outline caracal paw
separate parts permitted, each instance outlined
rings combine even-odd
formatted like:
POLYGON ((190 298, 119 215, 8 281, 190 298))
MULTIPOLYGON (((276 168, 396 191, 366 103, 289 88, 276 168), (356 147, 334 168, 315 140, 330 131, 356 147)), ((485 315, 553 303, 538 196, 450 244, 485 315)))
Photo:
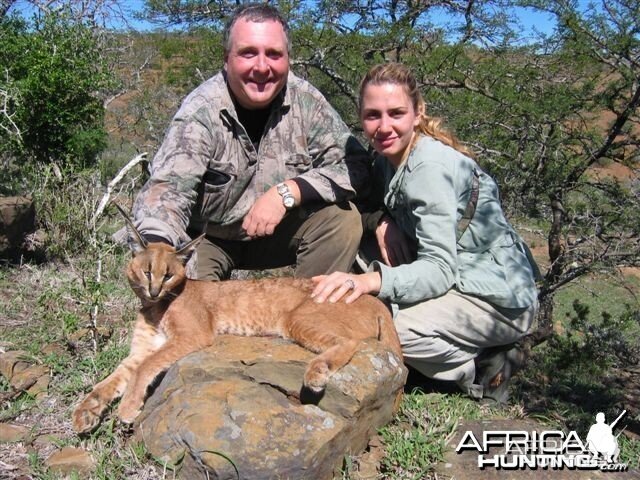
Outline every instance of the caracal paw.
POLYGON ((74 430, 78 433, 86 433, 94 429, 100 422, 102 414, 106 406, 96 397, 92 395, 88 395, 74 411, 72 415, 72 425, 74 430))
POLYGON ((117 411, 117 415, 121 422, 128 424, 132 424, 141 412, 142 408, 142 402, 130 401, 122 401, 119 406, 117 411))
POLYGON ((317 393, 322 392, 325 388, 328 382, 331 373, 326 361, 318 360, 313 360, 307 369, 304 376, 304 386, 317 393))

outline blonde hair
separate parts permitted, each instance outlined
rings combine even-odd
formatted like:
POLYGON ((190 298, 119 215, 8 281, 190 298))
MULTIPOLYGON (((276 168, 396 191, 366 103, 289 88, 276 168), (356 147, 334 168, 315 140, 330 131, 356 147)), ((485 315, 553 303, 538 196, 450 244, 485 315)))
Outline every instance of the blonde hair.
MULTIPOLYGON (((417 131, 433 138, 472 158, 472 152, 459 141, 455 135, 442 126, 443 120, 437 117, 431 117, 426 114, 426 105, 418 87, 416 79, 407 67, 399 63, 386 63, 374 66, 367 73, 360 83, 359 104, 362 110, 362 101, 365 88, 369 85, 396 84, 403 87, 412 103, 415 112, 420 116, 420 120, 417 131)), ((410 146, 410 150, 417 139, 417 135, 410 146)))

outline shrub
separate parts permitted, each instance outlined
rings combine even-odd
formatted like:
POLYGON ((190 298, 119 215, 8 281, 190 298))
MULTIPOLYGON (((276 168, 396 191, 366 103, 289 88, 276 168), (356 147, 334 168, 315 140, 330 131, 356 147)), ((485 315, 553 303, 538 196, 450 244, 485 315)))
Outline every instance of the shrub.
POLYGON ((85 167, 95 164, 98 155, 106 145, 107 135, 103 126, 104 107, 99 93, 109 86, 112 80, 97 37, 87 25, 71 20, 62 11, 35 18, 32 25, 17 18, 0 18, 0 65, 4 66, 0 80, 0 91, 7 92, 0 125, 7 127, 0 129, 0 156, 5 159, 10 158, 19 169, 29 163, 48 163, 54 161, 59 164, 85 167))

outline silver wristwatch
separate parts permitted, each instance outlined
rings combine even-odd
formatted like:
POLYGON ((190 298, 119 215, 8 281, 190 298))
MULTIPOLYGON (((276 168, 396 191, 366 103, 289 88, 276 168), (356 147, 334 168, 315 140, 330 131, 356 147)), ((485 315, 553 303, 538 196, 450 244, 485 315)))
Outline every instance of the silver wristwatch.
POLYGON ((285 208, 289 210, 295 206, 295 199, 288 186, 286 183, 279 183, 276 187, 278 194, 282 197, 282 201, 285 208))

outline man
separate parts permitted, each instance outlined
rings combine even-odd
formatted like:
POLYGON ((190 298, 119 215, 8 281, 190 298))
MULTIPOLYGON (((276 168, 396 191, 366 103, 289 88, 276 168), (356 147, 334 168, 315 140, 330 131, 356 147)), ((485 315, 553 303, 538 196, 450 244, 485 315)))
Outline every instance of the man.
POLYGON ((224 30, 224 70, 201 85, 187 97, 172 121, 164 141, 152 163, 152 174, 135 201, 134 214, 137 227, 148 240, 178 244, 205 231, 206 236, 197 249, 197 279, 227 279, 232 269, 261 269, 296 264, 296 276, 304 277, 350 269, 356 254, 362 232, 360 216, 349 200, 368 182, 368 156, 332 107, 314 87, 289 72, 289 44, 287 23, 275 8, 265 4, 252 4, 239 7, 224 30))

